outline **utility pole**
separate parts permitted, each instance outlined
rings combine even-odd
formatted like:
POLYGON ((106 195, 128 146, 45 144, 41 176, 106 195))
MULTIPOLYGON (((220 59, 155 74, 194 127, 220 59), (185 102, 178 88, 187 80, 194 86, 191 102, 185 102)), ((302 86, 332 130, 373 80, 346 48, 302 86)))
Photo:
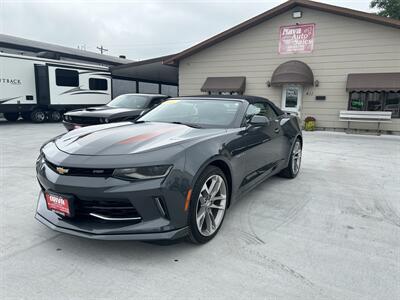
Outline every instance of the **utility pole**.
POLYGON ((102 53, 108 51, 108 49, 105 49, 102 44, 100 47, 96 47, 99 51, 100 49, 101 54, 104 54, 102 53))

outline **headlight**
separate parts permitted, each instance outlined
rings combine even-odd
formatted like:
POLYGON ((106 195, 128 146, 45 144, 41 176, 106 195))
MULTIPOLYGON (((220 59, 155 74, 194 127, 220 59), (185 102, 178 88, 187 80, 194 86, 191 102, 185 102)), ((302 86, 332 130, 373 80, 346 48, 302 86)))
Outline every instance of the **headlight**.
POLYGON ((168 175, 173 166, 169 165, 162 165, 160 166, 139 167, 131 168, 119 169, 115 169, 113 173, 113 177, 114 177, 126 180, 140 180, 151 179, 162 178, 168 175))

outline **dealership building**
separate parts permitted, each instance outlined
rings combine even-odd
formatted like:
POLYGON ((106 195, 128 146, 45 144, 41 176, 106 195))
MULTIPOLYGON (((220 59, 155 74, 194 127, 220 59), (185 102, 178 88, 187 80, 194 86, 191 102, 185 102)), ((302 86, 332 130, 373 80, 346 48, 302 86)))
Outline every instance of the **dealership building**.
POLYGON ((391 112, 391 121, 380 124, 380 129, 400 135, 400 21, 350 9, 304 0, 291 0, 206 40, 165 60, 164 64, 179 66, 179 95, 208 94, 243 94, 263 96, 271 100, 284 110, 296 113, 304 120, 308 116, 315 117, 317 128, 332 130, 354 129, 363 130, 377 130, 376 122, 353 122, 343 121, 340 116, 340 111, 391 112))

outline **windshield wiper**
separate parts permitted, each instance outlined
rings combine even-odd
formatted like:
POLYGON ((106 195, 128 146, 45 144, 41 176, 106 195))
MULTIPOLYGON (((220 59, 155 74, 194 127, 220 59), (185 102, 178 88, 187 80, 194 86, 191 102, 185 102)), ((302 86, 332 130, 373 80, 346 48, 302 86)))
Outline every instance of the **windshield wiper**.
POLYGON ((189 127, 200 129, 198 128, 204 128, 201 126, 196 124, 188 123, 187 123, 175 121, 173 122, 169 122, 175 124, 190 126, 189 127))

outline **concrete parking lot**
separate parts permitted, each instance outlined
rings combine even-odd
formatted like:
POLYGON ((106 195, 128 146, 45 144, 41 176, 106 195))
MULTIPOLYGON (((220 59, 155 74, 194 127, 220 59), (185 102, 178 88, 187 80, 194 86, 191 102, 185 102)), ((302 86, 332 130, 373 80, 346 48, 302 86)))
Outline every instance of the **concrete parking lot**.
POLYGON ((54 232, 34 220, 36 200, 39 190, 36 180, 34 166, 40 145, 48 139, 65 131, 61 124, 33 124, 23 123, 11 124, 0 120, 0 292, 0 299, 93 299, 176 298, 181 299, 232 298, 268 299, 273 298, 298 299, 400 299, 400 136, 367 136, 328 132, 305 133, 303 162, 300 175, 294 181, 275 177, 263 183, 230 209, 222 228, 216 238, 206 245, 198 246, 183 242, 170 245, 158 245, 149 243, 87 240, 54 232))

